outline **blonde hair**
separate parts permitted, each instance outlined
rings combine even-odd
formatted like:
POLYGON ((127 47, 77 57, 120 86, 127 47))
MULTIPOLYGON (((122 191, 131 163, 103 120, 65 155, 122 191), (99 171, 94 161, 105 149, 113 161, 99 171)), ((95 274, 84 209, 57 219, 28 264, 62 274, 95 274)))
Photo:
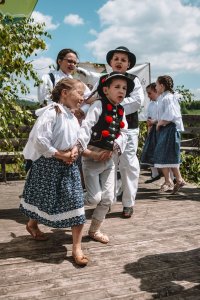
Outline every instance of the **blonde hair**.
POLYGON ((53 102, 54 102, 58 103, 60 99, 62 91, 63 90, 70 90, 74 89, 77 84, 79 83, 83 84, 81 80, 69 78, 63 78, 65 79, 61 79, 55 86, 52 92, 51 98, 53 102))

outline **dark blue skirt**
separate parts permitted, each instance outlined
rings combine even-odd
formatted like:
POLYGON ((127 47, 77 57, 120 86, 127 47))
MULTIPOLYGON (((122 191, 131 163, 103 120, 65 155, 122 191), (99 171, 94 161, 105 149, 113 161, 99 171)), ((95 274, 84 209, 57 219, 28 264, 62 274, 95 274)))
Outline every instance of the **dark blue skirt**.
POLYGON ((141 164, 149 165, 153 166, 154 164, 154 153, 157 142, 157 136, 156 125, 154 124, 151 129, 145 141, 145 143, 142 151, 141 160, 141 164))
POLYGON ((180 142, 181 136, 179 131, 177 131, 175 123, 171 123, 165 126, 161 126, 159 131, 158 132, 157 144, 156 145, 153 159, 155 168, 156 167, 175 167, 180 164, 180 142), (158 165, 163 165, 161 166, 158 165))
POLYGON ((41 157, 34 162, 30 170, 25 184, 20 206, 20 210, 27 216, 38 221, 38 222, 51 227, 60 228, 71 227, 85 223, 85 216, 83 196, 83 192, 81 183, 79 170, 77 164, 68 165, 61 161, 54 158, 47 158, 41 157))

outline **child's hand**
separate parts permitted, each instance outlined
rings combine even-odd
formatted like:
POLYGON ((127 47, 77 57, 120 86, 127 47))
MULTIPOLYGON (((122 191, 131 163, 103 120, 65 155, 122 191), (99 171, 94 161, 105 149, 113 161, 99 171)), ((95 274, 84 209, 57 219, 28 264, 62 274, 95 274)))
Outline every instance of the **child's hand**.
POLYGON ((72 164, 76 159, 77 157, 75 149, 72 155, 72 151, 71 150, 67 150, 65 151, 58 151, 55 153, 55 157, 60 160, 61 160, 67 164, 72 164))
POLYGON ((75 160, 78 158, 78 154, 79 155, 77 146, 74 146, 72 150, 71 151, 71 158, 75 160))
POLYGON ((67 164, 72 164, 74 161, 75 160, 72 156, 72 154, 70 150, 66 150, 68 151, 63 152, 62 156, 62 160, 67 164))
POLYGON ((99 152, 94 152, 92 156, 93 159, 99 161, 105 161, 109 159, 112 155, 112 151, 107 150, 103 150, 99 152))
POLYGON ((102 154, 100 155, 100 159, 103 161, 104 161, 111 158, 111 157, 113 153, 113 151, 106 150, 102 151, 102 154))
POLYGON ((164 125, 160 122, 158 122, 156 126, 156 130, 159 131, 161 126, 164 125))
POLYGON ((147 119, 147 125, 148 127, 153 125, 154 124, 154 120, 151 119, 147 119))

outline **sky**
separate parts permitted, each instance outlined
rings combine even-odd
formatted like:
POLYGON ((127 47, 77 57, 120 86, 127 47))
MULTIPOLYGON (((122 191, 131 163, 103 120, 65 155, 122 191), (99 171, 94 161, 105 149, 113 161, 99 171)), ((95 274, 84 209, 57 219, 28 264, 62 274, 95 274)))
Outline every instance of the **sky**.
MULTIPOLYGON (((151 67, 151 82, 155 81, 159 75, 170 75, 174 80, 175 87, 184 85, 185 88, 190 89, 197 99, 200 99, 200 0, 122 0, 56 0, 38 0, 34 10, 32 16, 36 22, 45 22, 47 31, 51 34, 52 39, 46 39, 47 50, 39 52, 33 63, 37 72, 41 75, 48 72, 48 65, 55 63, 56 58, 59 51, 64 48, 71 48, 77 51, 79 55, 80 62, 85 62, 106 63, 105 57, 107 52, 119 46, 124 46, 130 49, 137 57, 137 64, 149 62, 151 67)), ((31 92, 36 97, 35 91, 31 92)))

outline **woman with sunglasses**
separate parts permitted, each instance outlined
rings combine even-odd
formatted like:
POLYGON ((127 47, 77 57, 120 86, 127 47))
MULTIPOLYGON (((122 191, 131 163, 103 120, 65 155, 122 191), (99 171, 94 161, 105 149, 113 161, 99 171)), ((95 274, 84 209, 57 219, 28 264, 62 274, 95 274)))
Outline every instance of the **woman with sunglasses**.
MULTIPOLYGON (((57 66, 56 70, 42 76, 42 83, 38 88, 38 99, 40 103, 41 106, 44 106, 48 104, 52 103, 51 97, 51 93, 54 87, 57 83, 60 80, 64 78, 73 78, 72 74, 73 74, 76 68, 78 61, 78 56, 77 52, 69 48, 65 48, 60 51, 57 56, 56 62, 57 66)), ((90 93, 90 89, 86 86, 84 97, 85 99, 90 93)))

